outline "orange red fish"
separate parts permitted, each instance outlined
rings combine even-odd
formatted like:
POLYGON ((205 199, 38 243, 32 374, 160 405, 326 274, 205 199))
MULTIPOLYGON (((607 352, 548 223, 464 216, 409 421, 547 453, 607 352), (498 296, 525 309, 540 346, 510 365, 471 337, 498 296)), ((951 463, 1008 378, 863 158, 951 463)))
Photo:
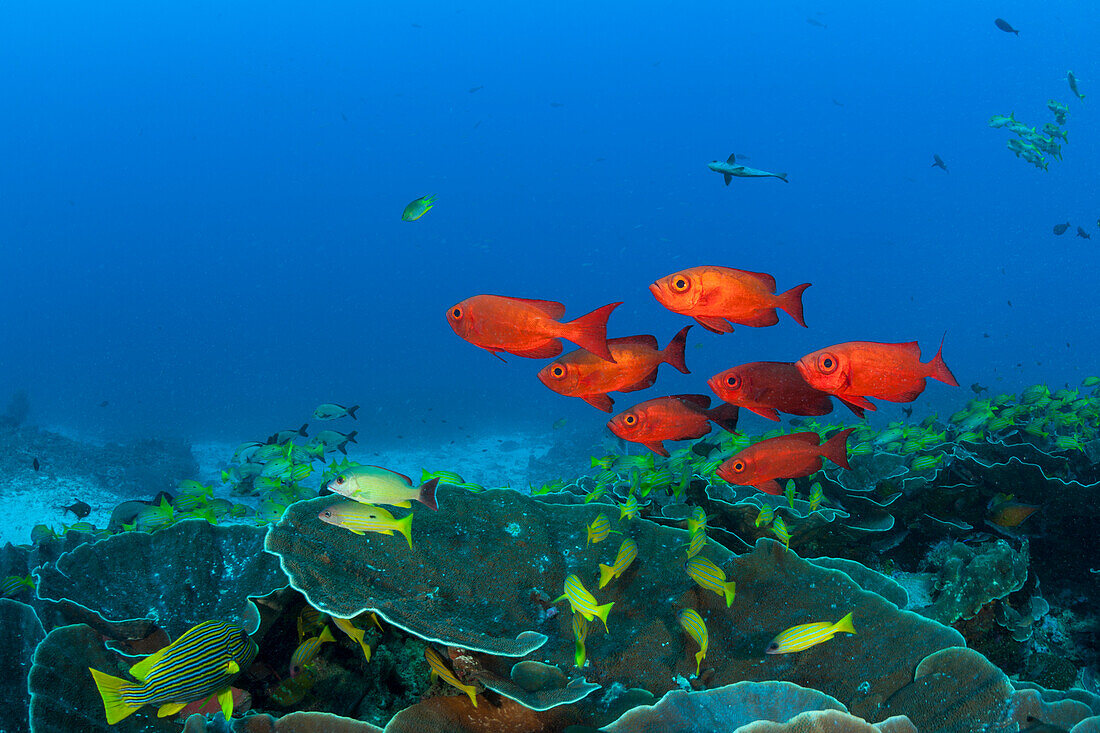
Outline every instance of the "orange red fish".
POLYGON ((607 424, 608 428, 621 439, 642 444, 659 455, 668 457, 669 453, 662 443, 666 440, 682 440, 700 438, 711 432, 711 421, 730 432, 735 431, 739 412, 738 406, 724 404, 710 410, 710 398, 704 395, 686 394, 652 399, 641 403, 613 417, 607 424))
POLYGON ((796 478, 811 475, 821 469, 825 458, 845 468, 849 467, 847 455, 847 439, 856 428, 849 428, 834 435, 823 444, 819 444, 820 436, 815 432, 794 433, 765 440, 748 447, 723 462, 716 471, 717 475, 731 484, 752 486, 768 494, 778 495, 782 492, 776 479, 796 478))
POLYGON ((652 386, 656 380, 659 364, 666 363, 686 374, 690 373, 685 362, 686 335, 692 326, 686 326, 676 335, 664 350, 659 349, 656 338, 650 334, 611 339, 606 341, 611 360, 602 359, 585 349, 569 353, 540 370, 538 377, 548 388, 563 395, 577 397, 606 412, 611 412, 614 402, 608 393, 637 391, 652 386))
MULTIPOLYGON (((802 376, 793 362, 752 362, 731 368, 717 374, 708 381, 708 386, 725 402, 742 407, 770 420, 779 421, 779 412, 802 416, 818 416, 830 413, 834 407, 829 395, 810 386, 802 376)), ((865 413, 862 409, 849 406, 860 418, 865 413)))
POLYGON ((731 333, 735 324, 753 327, 766 327, 778 323, 777 308, 785 311, 797 322, 805 328, 802 298, 803 293, 810 283, 804 283, 782 293, 776 294, 776 281, 771 275, 718 266, 701 266, 680 271, 662 278, 650 285, 651 292, 662 305, 673 312, 692 317, 708 330, 718 333, 731 333))
POLYGON ((921 352, 917 342, 899 343, 885 343, 857 341, 839 344, 808 354, 797 362, 799 372, 810 386, 833 395, 850 406, 871 410, 877 409, 867 398, 872 397, 893 402, 909 402, 915 400, 926 388, 926 378, 930 377, 955 387, 959 384, 944 361, 942 355, 942 344, 933 359, 925 364, 920 361, 921 352))
POLYGON ((562 322, 566 307, 558 302, 491 295, 478 295, 466 299, 447 310, 447 321, 458 336, 498 357, 503 352, 526 358, 554 358, 564 351, 559 338, 570 341, 606 362, 612 360, 606 337, 607 320, 611 313, 620 303, 610 303, 570 322, 562 322))

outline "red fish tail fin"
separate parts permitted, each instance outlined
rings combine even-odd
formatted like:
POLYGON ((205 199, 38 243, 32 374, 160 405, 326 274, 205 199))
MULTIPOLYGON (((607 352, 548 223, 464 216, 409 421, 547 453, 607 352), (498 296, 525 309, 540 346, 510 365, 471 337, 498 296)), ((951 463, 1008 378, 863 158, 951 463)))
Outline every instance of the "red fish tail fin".
POLYGON ((844 468, 849 468, 847 448, 847 439, 857 428, 849 428, 829 438, 822 447, 822 454, 834 463, 844 468))
POLYGON ((618 302, 606 305, 576 319, 570 322, 563 323, 561 336, 593 354, 607 361, 615 363, 607 345, 607 322, 611 312, 622 303, 618 302))
POLYGON ((739 415, 739 407, 728 403, 724 403, 706 411, 707 418, 729 432, 736 432, 739 415))
POLYGON ((944 361, 942 356, 943 338, 941 342, 939 349, 933 359, 929 363, 929 367, 931 371, 930 376, 951 386, 957 387, 960 385, 944 361))
POLYGON ((777 296, 777 306, 786 312, 800 325, 806 327, 804 318, 802 297, 804 291, 812 285, 809 283, 803 283, 777 296))
POLYGON ((686 342, 687 334, 693 326, 689 325, 681 329, 662 352, 662 357, 665 363, 669 364, 684 374, 690 373, 686 365, 685 356, 686 342))
POLYGON ((438 510, 438 506, 436 496, 436 489, 440 478, 436 477, 424 483, 419 488, 419 494, 417 498, 424 505, 433 510, 438 510))

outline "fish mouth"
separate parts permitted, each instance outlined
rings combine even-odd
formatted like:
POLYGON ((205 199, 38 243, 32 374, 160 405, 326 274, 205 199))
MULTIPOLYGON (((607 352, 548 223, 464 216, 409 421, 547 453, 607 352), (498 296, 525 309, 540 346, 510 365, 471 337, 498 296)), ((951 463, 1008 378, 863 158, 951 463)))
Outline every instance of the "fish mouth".
POLYGON ((661 286, 659 281, 649 284, 649 290, 658 301, 663 302, 663 290, 661 286))

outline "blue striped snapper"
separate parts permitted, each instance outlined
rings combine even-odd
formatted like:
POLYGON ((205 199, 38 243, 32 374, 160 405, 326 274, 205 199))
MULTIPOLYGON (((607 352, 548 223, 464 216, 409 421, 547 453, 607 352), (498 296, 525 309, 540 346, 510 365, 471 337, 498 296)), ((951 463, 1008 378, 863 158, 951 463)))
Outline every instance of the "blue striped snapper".
POLYGON ((362 535, 368 532, 375 532, 386 535, 392 535, 395 530, 404 535, 412 549, 411 528, 413 513, 399 520, 395 519, 387 510, 377 506, 351 501, 346 501, 327 507, 319 513, 318 518, 327 523, 347 529, 355 534, 362 535))
POLYGON ((334 642, 335 638, 329 628, 325 626, 320 635, 304 639, 295 650, 292 656, 289 667, 289 676, 293 677, 298 674, 318 656, 322 644, 328 642, 334 642))
POLYGON ((425 657, 431 668, 431 677, 433 681, 437 678, 441 678, 446 682, 452 686, 467 694, 474 707, 477 707, 476 688, 472 685, 464 684, 459 680, 451 669, 447 667, 438 653, 430 647, 425 647, 425 657))
POLYGON ((588 625, 587 621, 583 615, 579 613, 573 613, 572 618, 572 629, 574 637, 575 647, 575 665, 579 668, 584 668, 586 657, 586 647, 585 643, 588 631, 588 625))
POLYGON ((701 660, 706 656, 708 645, 708 632, 705 624, 701 616, 694 609, 686 609, 680 613, 679 620, 680 624, 692 637, 700 645, 700 651, 696 653, 695 658, 697 663, 696 676, 699 676, 701 660))
POLYGON ((565 581, 563 595, 552 601, 556 603, 564 600, 568 600, 574 612, 582 614, 586 620, 590 621, 595 617, 601 618, 605 626, 605 631, 608 631, 607 622, 607 616, 615 602, 602 605, 598 605, 595 598, 585 588, 577 575, 571 573, 565 581))
POLYGON ((132 666, 129 671, 139 682, 132 682, 90 669, 104 704, 107 722, 112 725, 124 719, 145 705, 158 706, 158 718, 176 714, 188 704, 215 694, 226 718, 231 718, 233 706, 230 684, 242 670, 250 666, 259 649, 242 627, 225 622, 207 621, 192 627, 174 642, 132 666))
POLYGON ((834 624, 829 622, 819 622, 797 625, 782 632, 771 641, 765 651, 769 654, 783 654, 801 651, 831 639, 837 633, 842 632, 852 634, 856 634, 852 620, 852 612, 848 614, 834 624))
POLYGON ((692 558, 685 563, 685 569, 693 580, 704 589, 710 590, 725 598, 727 607, 730 607, 735 596, 736 583, 732 581, 727 581, 724 572, 711 561, 705 557, 697 556, 692 558))
POLYGON ((600 576, 599 588, 603 588, 609 583, 611 579, 620 577, 627 569, 637 556, 638 548, 634 540, 628 538, 623 540, 616 557, 614 563, 610 566, 603 564, 599 564, 600 576))

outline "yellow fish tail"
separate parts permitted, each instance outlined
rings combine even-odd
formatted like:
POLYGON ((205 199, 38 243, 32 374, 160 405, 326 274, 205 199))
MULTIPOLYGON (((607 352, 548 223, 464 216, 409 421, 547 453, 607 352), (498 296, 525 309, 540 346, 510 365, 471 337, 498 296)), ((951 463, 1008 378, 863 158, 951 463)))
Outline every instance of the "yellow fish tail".
POLYGON ((414 548, 411 535, 411 527, 413 519, 413 514, 410 514, 393 524, 395 529, 406 537, 410 549, 414 548))
POLYGON ((697 663, 696 676, 698 677, 700 673, 700 668, 701 662, 705 656, 705 650, 701 650, 695 654, 695 658, 697 663))
POLYGON ((586 660, 586 648, 584 642, 579 640, 575 640, 575 665, 579 668, 583 668, 586 660))
POLYGON ((126 718, 141 707, 126 701, 123 697, 123 692, 136 691, 137 686, 123 679, 106 674, 94 669, 89 668, 102 699, 108 724, 113 725, 126 718))
POLYGON ((331 631, 327 625, 323 629, 323 630, 319 637, 319 643, 330 642, 335 642, 335 639, 331 631))
POLYGON ((364 654, 366 663, 370 661, 372 651, 370 646, 361 636, 358 642, 364 654))
POLYGON ((835 633, 840 632, 855 634, 856 632, 853 625, 852 613, 850 612, 836 623, 833 628, 835 633))
POLYGON ((603 564, 599 564, 600 576, 599 588, 601 589, 605 587, 615 575, 613 567, 603 564))
POLYGON ((472 704, 476 708, 477 706, 476 689, 473 685, 465 684, 458 684, 457 687, 468 695, 472 704))
POLYGON ((736 584, 734 581, 730 581, 722 584, 727 607, 730 607, 735 597, 736 584))
POLYGON ((605 631, 609 633, 607 622, 607 617, 615 602, 610 602, 610 603, 595 607, 594 612, 595 616, 601 619, 605 626, 605 631))

